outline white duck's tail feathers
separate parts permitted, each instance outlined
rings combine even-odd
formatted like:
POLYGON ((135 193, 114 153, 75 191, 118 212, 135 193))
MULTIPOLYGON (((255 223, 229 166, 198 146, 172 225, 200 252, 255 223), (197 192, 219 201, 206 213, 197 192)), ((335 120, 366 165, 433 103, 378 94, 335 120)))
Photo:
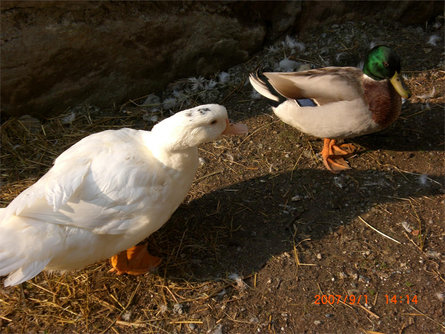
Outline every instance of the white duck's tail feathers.
POLYGON ((49 259, 42 261, 37 261, 27 264, 23 265, 14 271, 10 273, 4 282, 5 287, 17 285, 26 281, 34 277, 40 273, 46 266, 50 261, 49 259))
POLYGON ((49 259, 41 261, 27 262, 25 258, 21 258, 14 255, 7 251, 0 251, 0 276, 9 275, 4 282, 5 287, 9 286, 13 286, 21 283, 27 280, 32 278, 41 272, 49 262, 51 260, 49 259))
POLYGON ((19 260, 15 257, 11 256, 5 252, 1 252, 0 255, 0 276, 3 276, 7 275, 12 272, 19 269, 25 262, 25 260, 19 260))
MULTIPOLYGON (((39 234, 39 229, 36 229, 33 223, 38 224, 42 224, 42 222, 28 218, 14 215, 6 219, 0 220, 0 276, 10 275, 4 281, 4 286, 11 286, 19 284, 39 274, 52 259, 53 255, 50 251, 51 249, 48 244, 42 241, 45 237, 39 234)), ((1 215, 5 210, 0 210, 1 215)), ((43 230, 44 235, 47 231, 43 230)))
POLYGON ((273 105, 276 107, 277 106, 286 100, 269 82, 267 78, 258 71, 249 75, 249 80, 254 89, 260 94, 269 99, 276 102, 278 103, 273 105))

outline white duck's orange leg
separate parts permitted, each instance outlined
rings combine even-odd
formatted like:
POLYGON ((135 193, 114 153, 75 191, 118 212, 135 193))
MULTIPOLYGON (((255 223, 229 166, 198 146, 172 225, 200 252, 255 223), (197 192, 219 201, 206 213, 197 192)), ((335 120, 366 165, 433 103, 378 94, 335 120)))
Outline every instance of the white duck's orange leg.
POLYGON ((118 275, 124 274, 124 273, 132 275, 140 275, 145 273, 157 267, 161 262, 161 258, 152 255, 148 253, 147 247, 147 243, 142 244, 134 246, 110 258, 112 267, 109 272, 114 272, 118 275))
POLYGON ((349 165, 346 162, 343 157, 347 156, 353 153, 357 149, 351 144, 344 144, 337 146, 335 139, 324 138, 324 144, 322 152, 321 152, 324 164, 328 170, 334 173, 338 173, 343 170, 350 169, 349 165))

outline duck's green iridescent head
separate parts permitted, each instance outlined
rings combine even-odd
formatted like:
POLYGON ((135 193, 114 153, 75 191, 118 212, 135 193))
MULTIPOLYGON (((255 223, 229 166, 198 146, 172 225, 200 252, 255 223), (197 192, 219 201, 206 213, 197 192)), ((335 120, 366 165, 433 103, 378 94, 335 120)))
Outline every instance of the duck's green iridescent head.
POLYGON ((389 79, 392 84, 399 95, 405 98, 409 98, 411 94, 400 75, 401 69, 400 58, 391 48, 381 45, 380 46, 376 46, 370 50, 365 60, 363 70, 364 73, 375 80, 380 80, 389 79))

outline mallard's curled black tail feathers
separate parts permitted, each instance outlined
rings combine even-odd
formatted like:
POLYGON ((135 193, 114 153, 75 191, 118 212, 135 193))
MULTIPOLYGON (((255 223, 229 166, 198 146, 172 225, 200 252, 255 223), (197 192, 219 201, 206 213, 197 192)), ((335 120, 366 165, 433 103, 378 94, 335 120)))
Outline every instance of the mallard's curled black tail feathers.
POLYGON ((249 75, 249 80, 254 89, 260 94, 269 99, 276 102, 272 103, 275 108, 286 100, 270 83, 267 77, 258 71, 254 72, 249 75))

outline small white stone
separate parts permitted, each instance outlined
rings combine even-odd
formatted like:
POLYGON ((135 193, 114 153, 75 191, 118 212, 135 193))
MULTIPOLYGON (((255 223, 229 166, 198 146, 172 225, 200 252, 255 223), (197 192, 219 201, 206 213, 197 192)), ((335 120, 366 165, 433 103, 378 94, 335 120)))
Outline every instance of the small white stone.
POLYGON ((425 253, 428 258, 439 259, 440 259, 441 255, 441 253, 436 251, 435 251, 430 250, 425 253))
POLYGON ((130 311, 126 311, 122 316, 122 318, 123 320, 128 322, 130 320, 132 312, 130 311))
POLYGON ((428 176, 425 174, 421 174, 419 177, 419 183, 423 186, 427 185, 428 180, 428 176))
POLYGON ((302 197, 301 196, 297 194, 298 195, 293 196, 291 199, 291 201, 295 201, 294 202, 302 200, 302 197))
POLYGON ((222 327, 222 325, 220 324, 218 324, 215 329, 210 333, 213 334, 223 334, 222 327))
POLYGON ((183 305, 178 303, 177 303, 173 305, 173 312, 180 315, 183 314, 183 305))
POLYGON ((334 176, 334 183, 338 188, 342 189, 344 186, 344 184, 340 181, 342 181, 340 177, 334 176))
POLYGON ((242 279, 238 274, 234 273, 228 276, 228 278, 234 280, 236 283, 236 287, 241 290, 245 290, 248 286, 242 279))

